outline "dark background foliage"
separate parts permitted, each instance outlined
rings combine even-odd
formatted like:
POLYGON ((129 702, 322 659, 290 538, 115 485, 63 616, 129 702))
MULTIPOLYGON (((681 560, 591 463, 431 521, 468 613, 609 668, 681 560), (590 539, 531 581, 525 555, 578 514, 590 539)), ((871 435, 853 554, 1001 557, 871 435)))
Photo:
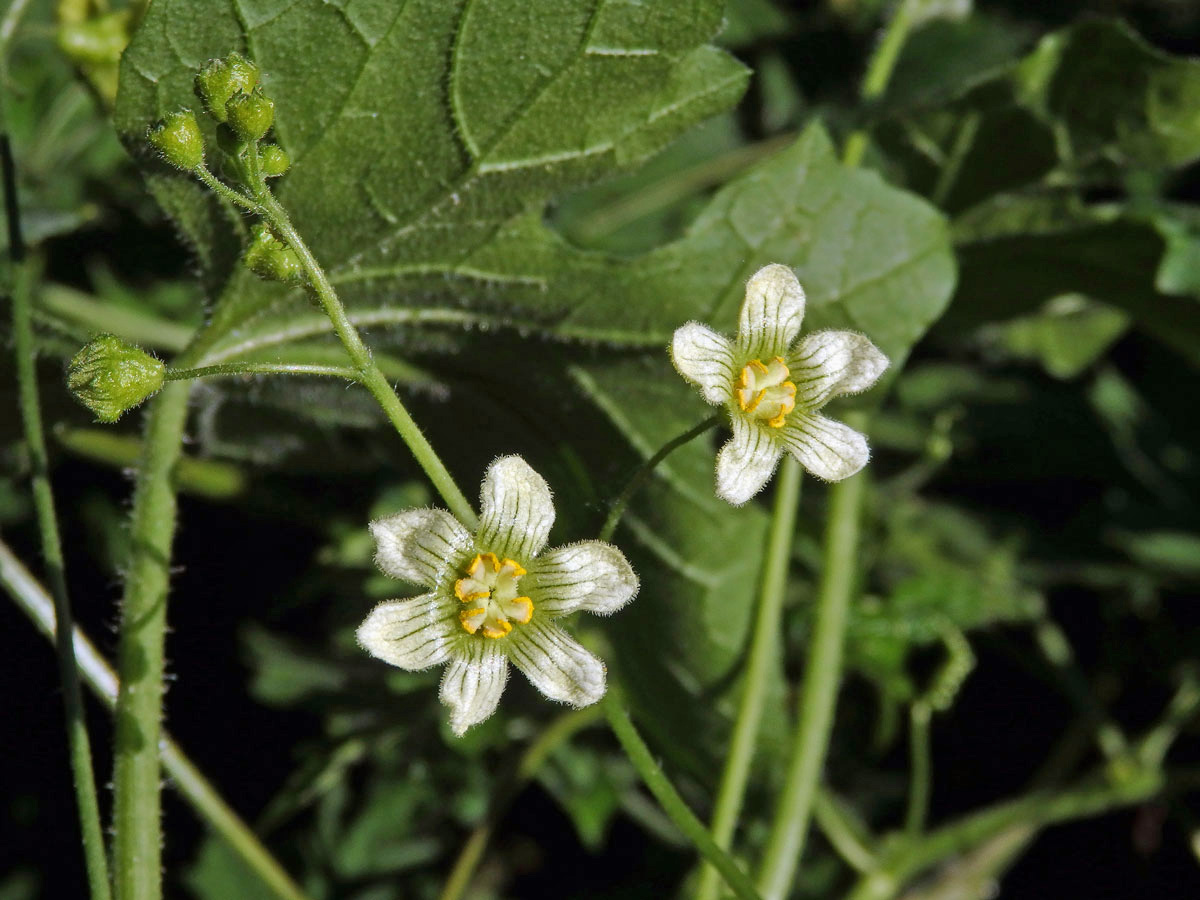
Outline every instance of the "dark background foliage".
MULTIPOLYGON (((872 130, 867 163, 948 214, 961 273, 950 309, 913 352, 873 425, 872 492, 863 561, 865 597, 856 607, 828 779, 872 821, 891 825, 902 812, 908 767, 903 710, 946 662, 939 636, 947 623, 968 635, 978 662, 947 711, 934 717, 932 822, 938 823, 1023 791, 1080 712, 1065 675, 1037 653, 1036 625, 1047 612, 1072 641, 1082 678, 1131 734, 1156 722, 1188 663, 1200 656, 1200 521, 1196 365, 1200 358, 1200 132, 1197 82, 1094 15, 1117 15, 1154 48, 1185 56, 1200 53, 1200 7, 1188 2, 981 2, 965 19, 932 19, 912 35, 885 99, 865 108, 855 94, 883 14, 878 2, 797 3, 734 0, 720 42, 755 73, 740 104, 681 137, 643 169, 554 198, 545 221, 581 248, 641 254, 680 236, 721 185, 820 117, 839 140, 857 126, 872 130), (1038 101, 1020 102, 1010 68, 1052 30, 1071 27, 1062 76, 1038 101), (1195 98, 1189 123, 1153 121, 1122 90, 1131 82, 1160 75, 1177 99, 1195 98), (938 154, 951 154, 961 123, 972 115, 980 131, 951 184, 939 184, 938 154)), ((199 391, 189 451, 204 462, 185 480, 170 614, 168 728, 316 897, 429 897, 523 741, 556 712, 515 679, 499 715, 459 743, 448 736, 433 698, 437 674, 382 673, 352 645, 351 629, 392 586, 373 572, 364 524, 373 514, 430 499, 365 399, 338 386, 258 383, 199 391)), ((27 228, 44 253, 41 375, 77 620, 112 654, 134 445, 105 446, 62 387, 63 361, 88 334, 88 311, 126 310, 156 324, 159 346, 201 322, 196 257, 158 210, 107 121, 105 69, 56 50, 44 10, 14 48, 12 113, 27 228)), ((676 891, 693 858, 637 787, 635 777, 603 732, 590 729, 559 751, 503 818, 481 872, 481 896, 663 897, 676 891)), ((411 391, 412 410, 441 446, 457 436, 465 394, 522 395, 527 415, 455 466, 466 488, 494 450, 540 453, 553 446, 564 533, 582 537, 603 518, 604 502, 637 460, 623 436, 572 385, 572 365, 638 382, 638 351, 537 343, 541 380, 506 379, 469 362, 482 345, 495 360, 519 360, 530 344, 521 334, 377 336, 434 378, 411 391), (555 445, 568 421, 590 453, 555 445)), ((0 773, 0 899, 84 895, 53 653, 13 605, 0 604, 0 715, 6 748, 0 773)), ((1046 831, 1001 879, 1007 897, 1184 898, 1200 895, 1196 800, 1176 797, 1046 831)), ((165 859, 170 896, 254 897, 252 883, 168 790, 165 859)), ((688 798, 703 815, 728 720, 706 721, 694 749, 672 740, 672 723, 644 707, 647 727, 688 798)), ((0 420, 0 530, 22 559, 38 560, 15 414, 0 420)), ((788 610, 789 683, 799 673, 825 490, 807 485, 788 610)), ((768 723, 746 819, 762 819, 777 788, 788 726, 781 712, 768 723)), ((836 895, 848 878, 819 838, 797 895, 836 895)), ((706 672, 694 703, 724 697, 737 672, 706 672)), ((108 772, 109 719, 90 708, 99 772, 108 772)), ((1195 726, 1171 753, 1171 766, 1200 765, 1195 726)), ((624 626, 655 647, 654 617, 634 608, 624 626)), ((6 411, 17 409, 9 353, 0 363, 6 411)), ((136 442, 136 413, 112 433, 136 442)))

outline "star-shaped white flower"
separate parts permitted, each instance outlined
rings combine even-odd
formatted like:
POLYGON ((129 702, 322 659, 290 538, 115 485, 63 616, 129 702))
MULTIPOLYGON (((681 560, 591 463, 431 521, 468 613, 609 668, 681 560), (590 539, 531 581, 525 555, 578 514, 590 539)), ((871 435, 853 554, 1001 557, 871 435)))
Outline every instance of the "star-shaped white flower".
POLYGON ((383 602, 373 610, 357 631, 358 643, 374 656, 411 672, 448 662, 440 690, 441 701, 450 708, 450 726, 458 736, 496 711, 512 661, 545 696, 580 708, 599 701, 606 689, 604 664, 552 621, 580 609, 607 616, 628 603, 638 591, 638 579, 620 550, 606 542, 591 540, 543 550, 556 514, 547 482, 518 455, 497 458, 488 469, 481 488, 481 520, 474 537, 450 513, 440 509, 411 509, 370 523, 377 546, 376 563, 385 574, 432 589, 417 597, 383 602))
POLYGON ((838 481, 858 472, 870 458, 864 435, 817 413, 834 396, 861 392, 872 386, 888 366, 888 359, 863 335, 846 331, 817 331, 796 342, 805 310, 805 294, 791 268, 772 263, 757 271, 748 283, 734 342, 696 321, 676 329, 670 350, 674 364, 684 378, 698 386, 706 402, 728 409, 734 437, 718 453, 716 469, 717 495, 739 506, 758 493, 772 476, 784 452, 790 452, 811 474, 828 481, 838 481))

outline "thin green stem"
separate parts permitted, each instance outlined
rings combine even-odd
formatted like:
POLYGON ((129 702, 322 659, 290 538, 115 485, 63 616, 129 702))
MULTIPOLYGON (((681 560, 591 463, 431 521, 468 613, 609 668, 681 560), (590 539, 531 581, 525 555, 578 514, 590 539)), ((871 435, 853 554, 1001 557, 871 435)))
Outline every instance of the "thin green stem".
MULTIPOLYGON (((885 91, 913 23, 914 0, 900 0, 880 42, 872 54, 860 90, 860 98, 868 103, 881 97, 885 91)), ((853 132, 848 138, 843 151, 843 162, 849 167, 855 167, 860 164, 868 145, 868 136, 865 130, 860 129, 853 132)))
POLYGON ((844 631, 857 568, 859 513, 865 489, 865 475, 861 473, 832 486, 821 577, 816 600, 815 617, 798 710, 798 723, 785 783, 757 879, 765 900, 777 900, 787 895, 806 840, 813 803, 832 730, 834 705, 841 679, 844 631))
MULTIPOLYGON (((763 569, 757 613, 746 666, 744 687, 715 802, 711 826, 712 838, 722 849, 728 849, 741 811, 771 677, 771 666, 778 658, 780 625, 803 470, 795 459, 788 456, 783 463, 778 483, 763 569)), ((696 897, 700 900, 716 900, 720 886, 716 869, 706 865, 702 871, 696 897)))
POLYGON ((146 438, 134 496, 131 526, 132 547, 122 603, 118 663, 120 686, 116 707, 114 787, 114 877, 117 900, 157 900, 161 896, 160 769, 158 751, 161 728, 167 593, 169 586, 171 548, 176 524, 176 496, 172 476, 180 457, 188 400, 188 383, 168 384, 151 402, 147 418, 146 438))
POLYGON ((611 539, 631 499, 658 465, 674 450, 715 427, 723 421, 724 417, 718 414, 705 420, 694 427, 667 442, 638 468, 611 506, 610 511, 598 535, 600 540, 607 541, 611 539))
POLYGON ((935 185, 929 197, 938 208, 943 206, 960 173, 963 164, 977 136, 981 123, 981 114, 977 111, 971 111, 965 115, 960 123, 948 157, 940 171, 935 185))
POLYGON ((664 811, 685 836, 696 848, 720 873, 739 900, 760 900, 751 880, 732 858, 714 842, 703 823, 695 816, 658 765, 624 708, 617 686, 613 684, 603 702, 610 726, 631 762, 664 811))
POLYGON ((453 514, 469 529, 474 529, 478 521, 475 511, 405 407, 361 338, 321 266, 291 222, 286 211, 260 180, 256 189, 257 204, 251 204, 269 222, 276 234, 295 251, 310 280, 312 290, 332 323, 334 330, 359 374, 359 379, 375 398, 453 514))
POLYGON ((266 210, 261 204, 230 187, 221 181, 205 166, 201 165, 194 170, 194 174, 208 187, 221 197, 249 212, 259 215, 266 216, 266 210))
MULTIPOLYGON (((226 803, 173 739, 164 732, 159 745, 159 755, 173 785, 193 808, 280 900, 309 900, 250 829, 226 803)), ((59 631, 53 602, 45 589, 21 563, 7 546, 0 540, 0 583, 41 632, 53 642, 58 634, 67 634, 66 629, 59 631)), ((82 630, 76 625, 72 630, 75 662, 87 685, 111 712, 115 707, 118 693, 118 679, 112 667, 82 630)))
POLYGON ((601 711, 596 705, 564 714, 549 725, 523 752, 517 764, 514 777, 506 781, 500 793, 494 797, 486 817, 472 832, 463 845, 439 896, 441 900, 460 900, 465 895, 497 823, 517 795, 535 776, 551 753, 577 733, 598 721, 601 711))
POLYGON ((257 363, 229 363, 195 368, 182 369, 168 368, 165 374, 165 381, 177 381, 208 377, 234 377, 252 375, 310 375, 336 377, 358 382, 360 373, 348 367, 311 364, 257 363))
POLYGON ((909 740, 911 773, 905 823, 905 833, 912 840, 923 832, 928 811, 931 782, 931 753, 930 730, 932 710, 927 702, 919 700, 913 703, 910 710, 909 740))
MULTIPOLYGON (((49 472, 49 463, 37 388, 36 355, 32 318, 34 284, 38 276, 36 263, 24 259, 15 204, 10 202, 8 222, 13 274, 11 290, 15 360, 24 433, 32 470, 32 490, 46 569, 53 592, 55 613, 68 627, 56 644, 68 746, 89 889, 92 900, 109 900, 111 889, 90 744, 69 625, 73 620, 65 572, 65 564, 49 472)), ((7 198, 13 196, 14 181, 7 135, 1 135, 0 146, 4 164, 4 185, 7 198)))
POLYGON ((813 810, 814 819, 831 845, 849 866, 860 872, 866 872, 875 868, 877 861, 875 851, 870 847, 873 842, 863 826, 844 808, 841 801, 824 788, 818 787, 814 797, 813 810))

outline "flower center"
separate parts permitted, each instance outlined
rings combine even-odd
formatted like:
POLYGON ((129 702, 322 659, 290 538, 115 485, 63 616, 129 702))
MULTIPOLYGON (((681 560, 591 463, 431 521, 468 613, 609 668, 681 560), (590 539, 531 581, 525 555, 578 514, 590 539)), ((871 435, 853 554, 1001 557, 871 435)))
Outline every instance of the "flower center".
POLYGON ((776 428, 782 427, 788 414, 795 408, 796 385, 788 379, 790 372, 782 357, 775 356, 767 365, 757 359, 753 360, 743 368, 739 376, 735 392, 740 409, 753 418, 764 419, 769 427, 776 428))
POLYGON ((518 580, 527 571, 512 559, 499 560, 493 552, 476 555, 463 576, 455 582, 455 595, 464 605, 459 616, 463 628, 472 635, 479 631, 487 638, 500 639, 512 631, 512 621, 522 624, 529 623, 533 612, 533 602, 528 596, 518 596, 518 580))

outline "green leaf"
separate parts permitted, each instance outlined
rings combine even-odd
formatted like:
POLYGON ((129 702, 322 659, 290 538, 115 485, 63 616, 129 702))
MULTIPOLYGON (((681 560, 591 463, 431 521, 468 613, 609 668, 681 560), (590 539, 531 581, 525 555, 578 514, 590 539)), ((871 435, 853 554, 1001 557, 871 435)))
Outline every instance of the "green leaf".
POLYGON ((1111 346, 1129 327, 1129 316, 1077 294, 1058 296, 1036 315, 1017 318, 1005 324, 989 326, 982 335, 989 348, 1004 355, 1037 360, 1048 373, 1057 378, 1070 379, 1080 374, 1105 354, 1111 346))
MULTIPOLYGON (((643 4, 565 0, 539 5, 535 16, 523 0, 478 4, 418 0, 405 4, 357 2, 342 8, 316 0, 289 3, 175 3, 153 6, 124 58, 116 124, 132 147, 140 149, 147 124, 176 108, 195 104, 191 78, 206 58, 241 48, 259 64, 276 105, 276 137, 294 162, 278 193, 360 323, 386 326, 434 321, 454 325, 505 320, 567 334, 594 328, 602 338, 616 301, 597 303, 558 287, 592 280, 594 269, 619 269, 617 261, 595 260, 560 243, 540 222, 542 207, 554 192, 639 164, 696 122, 730 105, 743 91, 748 72, 732 58, 705 43, 720 26, 722 4, 716 0, 643 4)), ((208 362, 235 357, 246 348, 280 345, 294 338, 279 332, 291 324, 309 336, 317 326, 303 298, 237 273, 202 340, 208 362)), ((229 272, 233 260, 220 235, 231 228, 226 213, 197 184, 151 167, 151 187, 192 240, 217 281, 229 272)))

